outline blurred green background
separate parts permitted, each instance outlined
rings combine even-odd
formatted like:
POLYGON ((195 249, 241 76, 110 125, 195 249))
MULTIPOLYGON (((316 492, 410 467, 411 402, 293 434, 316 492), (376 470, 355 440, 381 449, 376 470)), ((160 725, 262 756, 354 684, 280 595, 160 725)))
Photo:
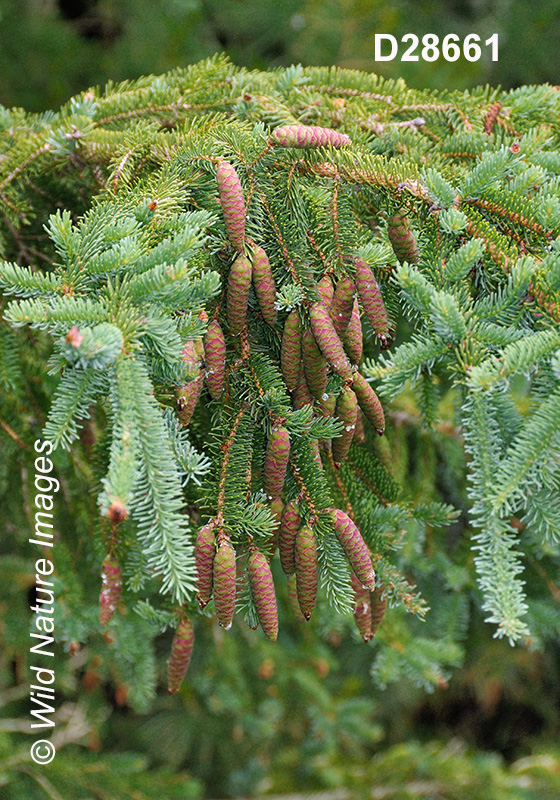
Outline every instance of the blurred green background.
POLYGON ((119 81, 182 66, 224 49, 237 64, 257 68, 295 63, 336 65, 381 73, 391 77, 402 76, 412 87, 466 88, 483 82, 510 88, 523 83, 556 82, 560 73, 560 50, 558 43, 560 0, 419 0, 218 0, 0 0, 0 102, 6 106, 19 105, 33 111, 60 106, 68 97, 94 84, 103 84, 109 79, 119 81), (499 33, 499 61, 492 62, 487 51, 478 62, 470 63, 461 57, 457 62, 404 62, 398 61, 374 62, 374 33, 390 33, 399 38, 410 31, 418 36, 435 32, 441 39, 450 32, 462 37, 475 32, 484 40, 494 33, 499 33))
MULTIPOLYGON (((381 691, 370 677, 371 652, 335 630, 293 631, 282 649, 267 642, 200 641, 192 670, 192 686, 179 703, 162 696, 145 716, 132 712, 117 692, 90 670, 84 674, 77 693, 98 716, 98 726, 88 731, 89 760, 79 752, 57 763, 69 785, 77 785, 86 762, 121 771, 124 763, 109 760, 130 749, 146 758, 126 768, 153 779, 153 797, 229 797, 274 791, 350 788, 348 797, 359 797, 358 786, 384 785, 393 800, 433 797, 455 800, 526 800, 524 773, 542 776, 537 800, 558 797, 559 754, 550 755, 549 741, 558 741, 560 697, 558 646, 543 653, 532 653, 493 639, 475 609, 466 644, 467 659, 448 684, 431 695, 405 681, 381 691)), ((235 63, 259 69, 293 63, 338 65, 404 78, 412 87, 462 89, 482 83, 512 87, 527 83, 558 82, 560 74, 560 0, 423 0, 419 2, 375 0, 0 0, 0 104, 40 111, 59 106, 72 95, 94 85, 125 80, 186 65, 219 51, 226 51, 235 63), (488 53, 478 62, 374 62, 374 33, 390 33, 399 38, 410 31, 417 36, 478 33, 482 40, 499 33, 499 62, 492 62, 488 53)), ((24 774, 12 797, 30 797, 24 774)), ((0 725, 0 754, 10 752, 0 725)), ((160 648, 162 664, 169 649, 167 639, 160 648)), ((122 778, 129 789, 134 779, 122 778)))

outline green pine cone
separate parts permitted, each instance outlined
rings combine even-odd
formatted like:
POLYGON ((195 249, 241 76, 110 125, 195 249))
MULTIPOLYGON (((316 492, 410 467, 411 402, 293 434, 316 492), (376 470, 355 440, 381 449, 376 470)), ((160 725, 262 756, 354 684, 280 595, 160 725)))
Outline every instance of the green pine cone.
POLYGON ((204 342, 205 366, 205 374, 207 386, 211 397, 215 400, 220 399, 223 389, 225 375, 226 353, 226 345, 223 331, 218 320, 216 319, 209 323, 204 342))
POLYGON ((358 412, 358 402, 354 391, 344 385, 336 403, 335 416, 343 423, 344 428, 340 436, 333 438, 332 443, 332 451, 334 463, 338 467, 345 459, 347 455, 355 433, 356 424, 358 412))
POLYGON ((356 287, 353 281, 347 276, 343 276, 338 282, 335 289, 332 304, 330 310, 330 314, 337 334, 342 339, 348 327, 351 318, 354 302, 354 296, 356 291, 356 287))
POLYGON ((388 222, 388 236, 394 252, 397 258, 400 262, 417 263, 419 260, 419 254, 413 233, 412 233, 406 212, 401 211, 391 217, 388 222))
POLYGON ((194 629, 189 619, 185 616, 183 616, 178 626, 172 643, 170 656, 168 663, 168 693, 171 694, 178 691, 187 671, 191 658, 194 642, 194 629))
POLYGON ((339 337, 335 329, 327 307, 322 301, 312 304, 310 311, 310 320, 313 333, 320 350, 334 371, 345 381, 352 382, 352 369, 344 350, 339 337))
POLYGON ((231 333, 235 336, 239 335, 246 323, 247 308, 252 272, 251 262, 242 254, 238 255, 232 266, 229 274, 227 290, 227 318, 231 333))
POLYGON ((362 638, 365 642, 369 641, 373 636, 372 629, 372 612, 370 592, 367 588, 363 587, 353 572, 351 574, 351 582, 354 593, 355 603, 353 615, 359 632, 362 638))
POLYGON ((211 598, 212 594, 213 563, 216 550, 215 536, 212 524, 208 524, 199 529, 196 540, 194 553, 197 575, 197 599, 202 610, 205 607, 211 598))
POLYGON ((371 386, 360 373, 355 373, 353 385, 353 389, 357 397, 358 402, 363 413, 366 418, 379 435, 383 435, 385 428, 385 419, 383 409, 377 395, 371 386))
POLYGON ((231 628, 235 609, 236 591, 236 564, 235 551, 229 540, 223 539, 219 544, 213 563, 213 595, 219 624, 227 629, 231 628))
POLYGON ((272 327, 276 324, 277 314, 277 310, 275 306, 276 300, 276 291, 274 278, 269 260, 263 248, 255 244, 253 251, 252 275, 254 288, 263 318, 267 324, 272 327))
POLYGON ((272 428, 270 437, 267 444, 265 460, 264 475, 264 490, 269 500, 273 500, 279 497, 282 491, 290 452, 290 440, 288 430, 282 425, 277 425, 272 428))
POLYGON ((286 575, 290 575, 295 573, 295 542, 297 534, 301 526, 301 519, 297 502, 294 499, 285 505, 283 510, 280 527, 279 536, 279 551, 281 566, 286 575))
POLYGON ((292 392, 296 389, 299 377, 301 357, 302 337, 302 330, 300 318, 298 310, 294 309, 290 313, 285 321, 281 347, 281 369, 284 380, 289 391, 292 392))
POLYGON ((295 542, 295 569, 298 601, 302 613, 306 620, 310 619, 316 604, 318 585, 318 574, 316 540, 313 530, 308 526, 304 526, 297 534, 295 542))
POLYGON ((334 529, 349 561, 351 566, 362 585, 373 591, 375 587, 375 575, 368 547, 354 522, 346 513, 339 509, 329 509, 333 523, 334 529))
POLYGON ((234 168, 229 162, 222 160, 218 165, 216 178, 218 185, 221 207, 228 236, 232 245, 237 252, 242 253, 245 237, 245 205, 242 187, 238 176, 234 168))
POLYGON ((303 334, 302 339, 302 357, 305 380, 314 399, 321 400, 325 392, 328 378, 328 365, 317 344, 311 329, 306 329, 303 334))
POLYGON ((379 583, 371 594, 371 637, 375 636, 376 633, 381 625, 386 611, 388 599, 387 596, 387 592, 384 586, 379 583))
POLYGON ((390 339, 389 322, 386 310, 380 290, 374 275, 369 265, 361 259, 355 258, 356 270, 356 284, 359 296, 364 312, 384 348, 390 339))
POLYGON ((265 555, 256 548, 252 548, 249 555, 248 564, 248 573, 251 590, 259 621, 265 635, 272 641, 276 640, 278 633, 278 612, 273 579, 269 562, 265 555))

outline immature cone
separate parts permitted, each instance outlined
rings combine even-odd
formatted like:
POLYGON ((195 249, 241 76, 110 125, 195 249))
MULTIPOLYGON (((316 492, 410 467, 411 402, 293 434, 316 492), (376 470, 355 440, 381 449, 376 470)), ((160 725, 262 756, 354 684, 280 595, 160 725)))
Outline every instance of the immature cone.
POLYGON ((231 268, 228 280, 227 295, 227 319, 232 335, 238 335, 244 327, 246 320, 248 299, 251 282, 252 269, 251 264, 247 258, 243 255, 238 255, 231 268))
POLYGON ((308 126, 297 124, 292 125, 286 125, 278 128, 273 131, 270 138, 273 144, 285 147, 308 148, 312 148, 332 146, 336 148, 352 144, 351 140, 347 135, 334 130, 317 126, 308 126))
POLYGON ((310 309, 310 320, 313 333, 319 347, 324 356, 334 371, 344 380, 350 382, 352 381, 352 369, 329 314, 328 307, 322 302, 317 302, 312 305, 310 309))
POLYGON ((374 428, 379 435, 383 435, 385 428, 385 419, 383 409, 379 400, 374 390, 359 372, 354 375, 353 389, 357 397, 360 407, 366 418, 374 428))
POLYGON ((419 254, 413 234, 411 230, 407 216, 403 210, 390 218, 388 222, 388 236, 394 252, 399 262, 417 263, 419 260, 419 254))
POLYGON ((365 443, 365 435, 363 415, 362 411, 358 407, 358 411, 356 421, 356 426, 354 432, 353 442, 359 444, 365 443))
POLYGON ((368 548, 358 528, 349 516, 340 509, 329 509, 336 534, 357 577, 361 584, 372 591, 375 587, 375 574, 368 548))
POLYGON ((116 557, 112 553, 108 553, 103 561, 101 574, 102 582, 102 586, 99 598, 99 620, 101 625, 104 626, 110 621, 114 614, 121 595, 122 586, 121 569, 116 557))
POLYGON ((309 620, 316 604, 318 585, 318 575, 316 541, 315 535, 309 526, 304 526, 297 534, 295 542, 295 569, 298 601, 302 613, 306 620, 309 620))
POLYGON ((334 287, 331 279, 329 275, 325 275, 319 282, 317 287, 321 298, 328 308, 330 309, 333 300, 334 294, 334 287))
POLYGON ((191 340, 187 342, 182 352, 182 360, 185 365, 186 371, 191 380, 176 390, 178 416, 182 424, 186 426, 190 423, 193 413, 201 393, 203 384, 204 376, 201 366, 200 343, 191 340))
POLYGON ((307 384, 312 395, 315 399, 320 400, 325 392, 328 378, 328 365, 318 346, 311 329, 306 329, 303 334, 302 339, 302 358, 305 377, 307 384))
POLYGON ((209 523, 198 530, 194 551, 197 577, 197 599, 202 610, 205 607, 211 598, 212 594, 213 563, 216 550, 215 536, 213 528, 209 523))
POLYGON ((387 606, 387 593, 385 587, 379 584, 372 593, 371 596, 371 636, 374 637, 383 620, 387 606))
POLYGON ((350 321, 342 339, 344 348, 352 364, 357 364, 361 361, 363 350, 363 334, 358 303, 355 298, 350 321))
POLYGON ((365 642, 369 641, 373 636, 372 629, 371 598, 369 589, 363 587, 352 572, 351 577, 352 587, 354 591, 355 604, 353 613, 357 628, 362 638, 365 642))
POLYGON ((301 526, 301 517, 299 513, 299 507, 296 501, 292 500, 285 505, 283 510, 280 527, 278 547, 279 551, 281 566, 286 575, 290 575, 295 573, 295 542, 297 534, 301 526))
POLYGON ((274 555, 278 546, 279 534, 280 527, 284 504, 281 498, 279 497, 270 503, 270 510, 276 522, 276 526, 274 532, 269 540, 270 546, 270 558, 274 555))
POLYGON ((353 281, 348 276, 343 276, 338 282, 335 289, 332 304, 330 310, 330 314, 336 331, 340 338, 342 338, 349 324, 351 318, 356 288, 353 281))
POLYGON ((264 490, 269 499, 273 500, 279 497, 282 491, 290 452, 290 442, 288 430, 282 425, 275 425, 272 429, 270 437, 267 444, 265 460, 264 475, 264 490))
POLYGON ((254 288, 263 318, 267 324, 272 327, 276 324, 277 314, 277 310, 275 306, 276 300, 276 292, 275 283, 268 257, 262 247, 255 245, 253 249, 253 254, 252 275, 254 288))
POLYGON ((300 366, 298 382, 295 390, 292 396, 292 401, 294 409, 297 410, 306 405, 313 405, 314 401, 313 395, 312 395, 307 381, 303 362, 300 366))
POLYGON ((172 643, 170 656, 168 663, 168 693, 172 694, 178 691, 184 678, 188 668, 192 652, 194 641, 194 629, 189 619, 185 616, 183 616, 178 626, 172 643))
POLYGON ((214 400, 218 400, 222 395, 225 374, 226 352, 225 338, 219 322, 215 319, 209 324, 204 341, 205 364, 206 364, 205 376, 208 389, 211 396, 214 400))
POLYGON ((325 417, 330 418, 334 416, 336 405, 337 397, 333 394, 327 394, 325 393, 320 400, 317 405, 317 415, 325 417))
POLYGON ((245 206, 242 187, 234 167, 228 162, 223 160, 219 163, 216 175, 218 186, 222 211, 228 236, 234 249, 242 254, 245 235, 245 206))
POLYGON ((278 612, 273 580, 269 562, 265 555, 254 547, 250 552, 248 562, 248 570, 249 580, 259 622, 266 636, 272 641, 276 640, 278 632, 278 612))
POLYGON ((283 377, 289 391, 292 392, 296 389, 298 383, 301 358, 301 344, 302 333, 300 317, 297 309, 293 309, 290 313, 285 321, 281 347, 281 369, 283 377))
POLYGON ((323 465, 320 454, 319 442, 320 441, 314 438, 310 438, 309 443, 310 447, 314 456, 315 461, 320 469, 323 470, 323 465))
POLYGON ((219 624, 227 629, 231 628, 235 608, 236 590, 236 561, 234 548, 228 540, 224 538, 219 545, 213 561, 213 595, 219 624))
POLYGON ((297 593, 297 580, 295 574, 288 576, 286 584, 287 588, 289 603, 295 618, 298 622, 305 623, 307 620, 303 615, 300 608, 297 593))
POLYGON ((384 347, 390 337, 388 316, 379 287, 371 269, 367 263, 360 259, 356 259, 356 285, 363 309, 374 331, 380 340, 384 347))
POLYGON ((342 462, 347 456, 352 441, 354 436, 358 411, 358 404, 356 396, 353 390, 344 386, 337 400, 335 412, 335 416, 345 425, 340 436, 333 438, 332 443, 332 453, 335 466, 339 467, 342 462))

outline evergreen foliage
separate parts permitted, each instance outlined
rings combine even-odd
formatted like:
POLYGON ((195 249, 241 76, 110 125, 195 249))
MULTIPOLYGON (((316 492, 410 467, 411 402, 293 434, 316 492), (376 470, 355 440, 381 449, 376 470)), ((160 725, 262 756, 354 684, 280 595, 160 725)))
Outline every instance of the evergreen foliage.
MULTIPOLYGON (((381 687, 403 675, 427 689, 443 685, 463 657, 468 592, 475 592, 497 637, 536 648, 558 634, 545 620, 557 616, 549 588, 558 568, 560 385, 560 196, 557 131, 560 112, 558 89, 547 86, 501 93, 483 87, 468 93, 417 92, 398 82, 348 70, 294 67, 270 72, 246 71, 217 56, 184 70, 84 92, 55 113, 36 115, 2 108, 0 183, 3 319, 0 335, 0 405, 7 456, 20 465, 31 465, 29 449, 39 434, 54 443, 66 497, 76 502, 74 525, 66 530, 61 502, 57 515, 58 639, 67 645, 99 635, 96 604, 102 559, 113 548, 124 575, 123 595, 108 629, 107 657, 137 709, 146 709, 159 683, 152 642, 161 630, 198 615, 195 530, 208 522, 215 528, 218 552, 236 549, 238 607, 252 628, 272 607, 259 596, 260 565, 247 587, 247 561, 256 549, 270 558, 278 597, 286 591, 275 550, 278 521, 272 500, 298 501, 302 528, 316 536, 318 578, 317 625, 351 625, 354 602, 349 561, 333 527, 333 507, 354 522, 390 603, 372 643, 372 675, 381 687), (318 284, 325 276, 352 284, 358 258, 368 263, 380 287, 392 340, 373 329, 361 305, 364 361, 351 367, 318 284), (330 370, 324 396, 314 400, 301 368, 296 388, 287 385, 282 355, 284 325, 293 315, 293 336, 310 329, 330 370), (328 406, 355 381, 365 416, 378 415, 353 442, 338 468, 329 443, 343 433, 343 424, 328 406), (224 329, 226 353, 223 391, 202 389, 205 333, 214 320, 224 329), (262 247, 272 265, 265 291, 245 280, 243 303, 236 288, 232 326, 232 266, 242 257, 250 269, 256 246, 262 247), (390 219, 405 218, 418 260, 399 261, 391 245, 390 219), (468 472, 469 536, 474 558, 446 532, 467 505, 460 487, 468 472), (220 194, 216 174, 226 160, 239 178, 242 194, 220 194), (270 138, 272 130, 306 124, 304 148, 270 138), (277 320, 260 306, 274 289, 277 320), (192 418, 181 417, 185 397, 194 398, 192 418), (489 129, 488 114, 498 100, 502 104, 489 129), (82 486, 96 486, 95 506, 82 486), (322 127, 347 135, 316 135, 322 127)), ((22 543, 28 537, 33 515, 29 499, 13 516, 22 543)), ((19 471, 1 474, 3 495, 18 497, 19 471)), ((219 588, 220 606, 236 591, 235 578, 219 588)), ((296 574, 301 595, 316 577, 296 574)), ((217 610, 212 600, 201 614, 209 618, 217 610)), ((15 631, 7 652, 19 650, 15 631)), ((277 648, 283 643, 281 614, 277 648)))

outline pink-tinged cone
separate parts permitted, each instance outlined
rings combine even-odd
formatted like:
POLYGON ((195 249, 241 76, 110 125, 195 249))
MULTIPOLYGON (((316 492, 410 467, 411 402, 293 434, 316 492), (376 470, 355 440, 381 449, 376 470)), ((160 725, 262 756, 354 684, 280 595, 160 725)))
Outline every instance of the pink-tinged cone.
POLYGON ((200 396, 202 389, 204 377, 203 372, 200 370, 198 375, 189 383, 181 387, 177 391, 177 411, 180 422, 185 426, 189 425, 200 396))
POLYGON ((269 539, 270 553, 270 557, 271 559, 274 555, 278 546, 279 534, 280 527, 284 504, 281 498, 278 497, 270 503, 269 507, 272 515, 274 517, 276 524, 275 530, 269 539))
POLYGON ((349 324, 343 336, 343 342, 344 348, 352 364, 357 364, 361 361, 363 350, 363 334, 358 303, 355 298, 349 324))
POLYGON ((303 334, 302 339, 302 357, 305 379, 312 395, 315 399, 320 400, 325 392, 328 379, 328 365, 317 344, 311 329, 306 329, 303 334))
POLYGON ((295 560, 297 593, 299 605, 302 613, 306 620, 310 619, 316 604, 318 585, 318 573, 316 540, 314 532, 309 526, 305 526, 297 533, 295 544, 295 560))
POLYGON ((170 656, 168 663, 168 693, 172 694, 178 691, 185 676, 190 662, 194 643, 194 629, 189 619, 185 615, 181 620, 178 626, 172 643, 170 656))
POLYGON ((221 207, 228 236, 232 245, 237 252, 242 253, 245 236, 245 205, 242 187, 238 176, 234 168, 229 162, 222 160, 218 166, 216 177, 219 191, 221 207))
POLYGON ((295 410, 299 409, 306 405, 313 405, 314 401, 313 395, 312 395, 306 379, 303 363, 301 363, 299 373, 298 383, 292 397, 292 403, 295 410))
POLYGON ((185 370, 187 374, 191 379, 189 382, 178 388, 176 393, 178 416, 183 425, 187 426, 190 422, 202 390, 204 376, 201 367, 200 343, 191 340, 186 343, 182 353, 182 360, 185 366, 185 370))
POLYGON ((390 218, 388 222, 388 235, 394 252, 397 258, 400 262, 417 263, 420 259, 413 233, 412 233, 407 215, 401 211, 390 218))
POLYGON ((355 373, 354 377, 353 388, 358 400, 360 407, 366 418, 379 435, 383 435, 385 428, 385 419, 383 409, 375 391, 360 373, 355 373))
POLYGON ((344 512, 338 509, 330 509, 331 516, 336 534, 357 577, 361 584, 372 591, 375 587, 375 574, 367 545, 353 520, 344 512))
POLYGON ((265 460, 264 475, 264 489, 269 500, 273 500, 279 497, 282 491, 290 452, 290 442, 288 430, 282 425, 277 425, 272 428, 271 434, 267 444, 265 460))
POLYGON ((252 269, 251 264, 247 258, 243 255, 238 255, 232 266, 228 277, 227 298, 227 318, 230 329, 232 335, 238 335, 243 328, 246 322, 248 300, 251 281, 252 269))
POLYGON ((276 324, 277 316, 277 310, 275 306, 276 300, 276 291, 274 278, 269 260, 263 248, 256 245, 253 249, 253 254, 252 275, 254 288, 262 315, 266 323, 272 327, 276 324))
POLYGON ((363 309, 374 331, 378 337, 384 347, 390 337, 388 316, 378 284, 369 265, 361 259, 356 259, 356 285, 363 309))
POLYGON ((101 575, 102 581, 102 586, 99 598, 99 620, 101 625, 104 626, 110 621, 114 614, 121 595, 122 587, 121 568, 114 554, 108 553, 103 562, 101 575))
POLYGON ((206 367, 205 371, 206 383, 211 397, 215 400, 220 399, 223 389, 225 375, 226 353, 226 345, 223 331, 218 320, 213 320, 208 327, 204 342, 205 363, 206 367))
POLYGON ((213 564, 215 553, 215 536, 213 528, 209 523, 198 530, 194 551, 197 576, 197 599, 202 610, 211 599, 212 593, 213 564))
POLYGON ((297 387, 300 369, 302 340, 302 328, 298 310, 294 309, 290 313, 285 321, 281 347, 281 369, 283 377, 289 391, 293 392, 297 387))
POLYGON ((352 441, 354 436, 358 411, 358 405, 355 393, 349 387, 343 387, 337 401, 335 413, 337 419, 343 423, 344 427, 340 436, 333 438, 332 443, 332 451, 334 463, 338 468, 347 456, 352 441))
POLYGON ((352 369, 330 316, 328 308, 323 302, 317 302, 310 307, 310 320, 313 333, 320 350, 334 371, 345 381, 352 382, 352 369))
POLYGON ((369 641, 373 636, 372 631, 371 599, 369 589, 363 587, 353 572, 351 578, 352 587, 354 592, 355 604, 353 613, 357 628, 362 638, 365 642, 369 641))
POLYGON ((272 641, 276 641, 278 633, 278 613, 273 580, 269 562, 265 555, 255 548, 249 553, 248 566, 249 580, 258 618, 264 633, 272 641))
POLYGON ((219 624, 227 629, 231 628, 235 609, 236 589, 236 561, 234 548, 228 540, 224 538, 219 545, 213 561, 213 595, 219 624))
POLYGON ((371 636, 374 637, 382 623, 386 611, 388 599, 385 587, 379 584, 371 594, 371 636))
POLYGON ((297 580, 295 574, 294 574, 287 577, 287 588, 289 603, 295 618, 300 623, 304 623, 307 621, 301 611, 297 594, 297 580))
POLYGON ((290 575, 295 573, 295 542, 297 534, 301 526, 301 517, 299 513, 299 509, 296 501, 292 500, 284 506, 280 527, 279 538, 279 551, 281 566, 286 575, 290 575))
POLYGON ((317 288, 322 300, 330 310, 334 295, 334 287, 331 279, 329 275, 325 275, 319 282, 317 288))
POLYGON ((362 444, 366 441, 365 435, 363 415, 361 409, 358 409, 355 431, 354 432, 353 443, 362 444))
POLYGON ((354 296, 356 289, 353 281, 345 275, 338 282, 335 289, 332 304, 330 310, 330 314, 337 334, 342 339, 347 328, 350 322, 354 301, 354 296))
POLYGON ((271 140, 274 144, 285 147, 306 148, 312 148, 332 146, 336 148, 352 144, 350 139, 347 135, 332 129, 315 126, 310 126, 295 124, 280 127, 274 130, 271 135, 271 140))

